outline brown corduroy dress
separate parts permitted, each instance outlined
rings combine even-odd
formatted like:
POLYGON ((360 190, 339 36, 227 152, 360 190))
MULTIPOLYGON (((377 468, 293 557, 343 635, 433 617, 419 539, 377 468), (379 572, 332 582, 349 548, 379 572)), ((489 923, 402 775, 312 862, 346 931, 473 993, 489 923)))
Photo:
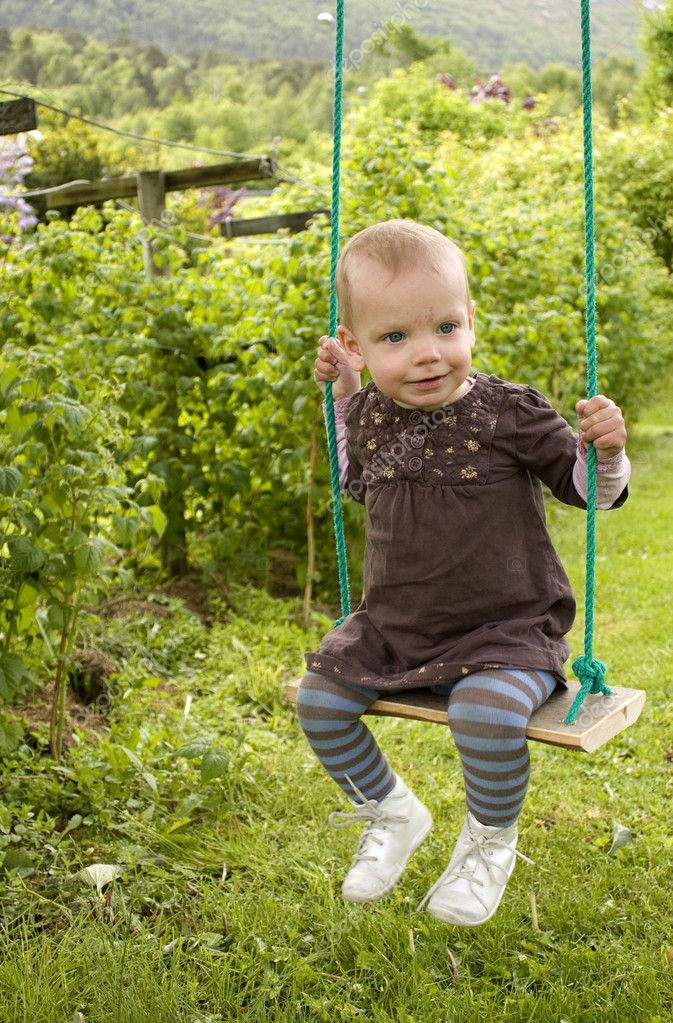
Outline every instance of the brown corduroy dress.
MULTIPOLYGON (((572 481, 578 437, 538 390, 477 372, 472 389, 452 405, 430 412, 402 408, 371 383, 351 397, 345 413, 349 470, 346 491, 365 504, 367 511, 364 581, 365 599, 347 619, 325 637, 318 650, 305 654, 307 669, 375 690, 397 691, 454 681, 470 673, 495 666, 550 670, 562 683, 570 646, 565 638, 573 623, 576 606, 569 580, 548 534, 540 479, 563 504, 586 508, 572 481)), ((626 486, 612 507, 621 507, 629 494, 626 486)))

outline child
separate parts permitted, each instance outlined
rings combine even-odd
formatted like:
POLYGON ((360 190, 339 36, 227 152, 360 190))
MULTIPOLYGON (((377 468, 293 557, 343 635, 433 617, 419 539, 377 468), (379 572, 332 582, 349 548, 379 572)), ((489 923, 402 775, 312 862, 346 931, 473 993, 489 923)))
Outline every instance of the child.
POLYGON ((579 437, 536 389, 478 373, 470 377, 475 312, 461 250, 439 232, 411 221, 397 220, 372 226, 356 235, 342 251, 337 271, 337 289, 342 320, 337 339, 321 337, 314 378, 323 392, 326 379, 333 383, 342 488, 367 507, 364 574, 365 600, 305 658, 309 670, 298 691, 297 716, 312 748, 332 777, 351 798, 356 812, 330 814, 331 825, 366 824, 341 891, 346 900, 366 903, 389 893, 432 825, 432 815, 393 771, 360 716, 381 695, 425 686, 448 696, 448 720, 461 759, 467 800, 465 821, 450 863, 422 902, 436 918, 456 925, 477 926, 494 915, 515 864, 518 820, 528 783, 529 759, 525 735, 528 718, 563 681, 575 604, 569 582, 547 532, 540 479, 563 503, 586 509, 586 442, 593 441, 597 452, 597 506, 614 509, 626 501, 630 466, 624 451, 626 432, 620 409, 604 395, 577 402, 579 437), (360 390, 360 373, 366 366, 373 380, 360 390))

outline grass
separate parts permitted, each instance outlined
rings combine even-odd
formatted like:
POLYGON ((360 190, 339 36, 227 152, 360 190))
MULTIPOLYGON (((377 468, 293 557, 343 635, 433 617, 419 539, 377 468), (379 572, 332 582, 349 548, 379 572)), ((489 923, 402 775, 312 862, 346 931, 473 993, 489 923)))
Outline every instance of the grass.
MULTIPOLYGON (((229 1020, 430 1023, 534 1023, 668 1023, 673 1017, 673 889, 671 809, 673 802, 673 638, 670 633, 670 483, 673 476, 673 395, 667 394, 644 418, 628 444, 635 472, 629 502, 617 513, 600 515, 595 654, 609 664, 608 682, 645 687, 649 698, 641 722, 590 757, 532 744, 532 782, 521 820, 520 847, 536 864, 519 863, 495 919, 475 931, 447 927, 414 909, 449 857, 464 811, 459 762, 445 727, 371 718, 372 727, 395 767, 434 811, 435 828, 395 890, 378 905, 346 905, 338 892, 357 834, 327 828, 327 815, 346 801, 316 763, 281 693, 283 681, 302 672, 302 651, 311 647, 330 623, 316 614, 308 637, 296 624, 300 607, 247 590, 236 591, 225 619, 208 629, 177 605, 157 628, 143 618, 107 624, 108 641, 132 650, 116 683, 120 692, 107 734, 82 732, 63 768, 54 768, 42 753, 44 737, 39 727, 5 772, 0 837, 13 851, 16 868, 5 873, 0 961, 1 1023, 218 1023, 229 1020), (98 893, 77 872, 93 862, 123 864, 124 875, 98 893), (610 854, 615 822, 631 830, 632 842, 610 854), (145 668, 141 650, 152 644, 153 668, 145 668)), ((550 527, 579 597, 583 586, 584 518, 557 504, 550 509, 550 527)), ((573 657, 582 650, 580 615, 572 639, 573 657)))

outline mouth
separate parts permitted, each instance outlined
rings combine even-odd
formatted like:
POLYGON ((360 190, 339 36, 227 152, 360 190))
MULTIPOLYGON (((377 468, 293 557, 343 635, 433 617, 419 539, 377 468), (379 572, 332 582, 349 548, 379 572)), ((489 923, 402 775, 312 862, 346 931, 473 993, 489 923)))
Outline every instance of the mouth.
POLYGON ((442 383, 445 378, 443 374, 435 377, 426 378, 412 382, 413 385, 422 389, 432 389, 442 383))

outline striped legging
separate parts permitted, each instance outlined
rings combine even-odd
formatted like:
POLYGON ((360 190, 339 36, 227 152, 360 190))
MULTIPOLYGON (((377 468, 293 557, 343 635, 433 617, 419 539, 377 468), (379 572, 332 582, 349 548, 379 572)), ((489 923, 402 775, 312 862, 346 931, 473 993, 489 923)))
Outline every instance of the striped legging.
MULTIPOLYGON (((455 682, 433 686, 432 690, 448 696, 448 722, 461 759, 468 808, 482 824, 504 828, 515 822, 521 811, 529 781, 529 756, 525 733, 530 715, 550 697, 556 685, 554 677, 549 671, 526 669, 492 669, 473 673, 455 682)), ((364 711, 381 696, 379 692, 309 672, 303 678, 297 694, 297 710, 299 722, 311 746, 328 773, 356 803, 347 775, 368 799, 381 800, 393 790, 396 777, 370 731, 360 719, 364 711)))

